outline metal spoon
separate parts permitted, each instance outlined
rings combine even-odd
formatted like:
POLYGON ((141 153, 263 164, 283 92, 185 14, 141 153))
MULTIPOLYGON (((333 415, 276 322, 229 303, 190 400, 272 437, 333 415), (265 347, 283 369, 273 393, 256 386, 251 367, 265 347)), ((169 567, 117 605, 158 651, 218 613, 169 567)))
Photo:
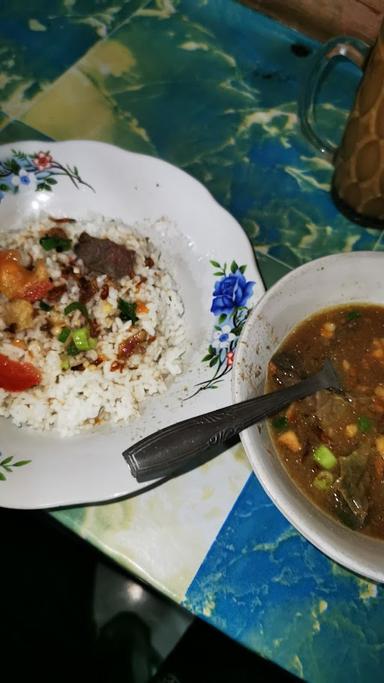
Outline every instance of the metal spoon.
POLYGON ((226 441, 250 426, 268 417, 277 413, 292 402, 306 397, 322 389, 343 390, 341 381, 331 361, 327 359, 320 371, 289 387, 176 423, 147 436, 123 452, 123 456, 130 467, 131 473, 138 481, 143 482, 173 474, 187 465, 191 465, 195 461, 199 464, 201 453, 206 449, 226 441))

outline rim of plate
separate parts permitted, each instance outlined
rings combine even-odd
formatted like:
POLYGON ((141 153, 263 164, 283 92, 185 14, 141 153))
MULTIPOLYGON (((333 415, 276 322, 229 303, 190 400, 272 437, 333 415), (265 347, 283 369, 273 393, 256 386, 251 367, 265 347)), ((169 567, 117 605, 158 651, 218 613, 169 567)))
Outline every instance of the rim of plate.
POLYGON ((228 216, 236 227, 240 228, 249 245, 254 261, 256 261, 251 244, 244 230, 240 224, 228 210, 224 208, 202 182, 180 167, 173 163, 156 156, 154 156, 144 153, 132 151, 111 143, 96 140, 78 139, 70 139, 60 141, 52 140, 39 140, 29 139, 27 140, 0 144, 0 157, 5 149, 13 150, 22 147, 36 145, 34 146, 64 147, 71 145, 109 150, 116 153, 148 160, 149 163, 153 163, 167 167, 173 172, 177 172, 193 183, 213 202, 214 202, 221 211, 228 216))

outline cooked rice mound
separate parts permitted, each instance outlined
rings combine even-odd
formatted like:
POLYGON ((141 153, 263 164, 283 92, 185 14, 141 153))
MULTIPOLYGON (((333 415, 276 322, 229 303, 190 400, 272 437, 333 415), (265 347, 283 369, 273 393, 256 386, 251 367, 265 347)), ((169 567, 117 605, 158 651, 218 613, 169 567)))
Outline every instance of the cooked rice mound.
POLYGON ((10 322, 10 300, 0 292, 0 353, 12 360, 30 363, 41 372, 41 383, 24 391, 7 391, 0 388, 0 415, 11 419, 19 426, 27 426, 39 431, 57 430, 61 436, 70 436, 85 427, 107 422, 120 423, 140 414, 142 403, 148 396, 165 392, 172 378, 182 371, 181 358, 185 348, 185 333, 182 303, 164 259, 148 239, 121 222, 102 218, 88 221, 61 222, 45 217, 30 223, 24 230, 6 235, 0 239, 0 250, 19 250, 25 267, 32 272, 42 260, 53 287, 42 300, 19 304, 18 324, 10 322), (134 272, 119 278, 89 269, 75 251, 80 235, 84 232, 93 237, 104 238, 135 252, 134 272), (58 226, 72 243, 70 249, 61 252, 54 249, 45 250, 39 240, 58 226), (72 332, 86 328, 92 340, 92 349, 80 350, 74 347, 72 332), (72 303, 82 301, 87 302, 69 313, 64 310, 72 303), (71 330, 68 338, 63 342, 64 330, 71 330), (127 305, 132 318, 127 319, 127 305))

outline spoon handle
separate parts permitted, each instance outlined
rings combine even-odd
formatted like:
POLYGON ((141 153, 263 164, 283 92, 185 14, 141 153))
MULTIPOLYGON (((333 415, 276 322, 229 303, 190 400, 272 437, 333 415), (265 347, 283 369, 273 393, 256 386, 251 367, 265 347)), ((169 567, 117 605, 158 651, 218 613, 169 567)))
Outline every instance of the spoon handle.
POLYGON ((290 387, 264 395, 173 424, 144 438, 124 451, 123 456, 128 464, 132 474, 138 481, 143 482, 172 474, 199 459, 202 452, 208 448, 224 442, 238 434, 249 426, 277 413, 293 401, 301 399, 319 390, 336 386, 335 374, 332 366, 327 360, 322 369, 317 373, 290 387))

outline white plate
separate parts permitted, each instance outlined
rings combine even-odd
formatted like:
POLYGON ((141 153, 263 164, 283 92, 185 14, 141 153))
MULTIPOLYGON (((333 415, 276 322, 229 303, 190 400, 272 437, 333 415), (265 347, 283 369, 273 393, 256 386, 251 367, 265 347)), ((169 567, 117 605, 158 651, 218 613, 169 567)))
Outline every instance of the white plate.
POLYGON ((0 226, 3 231, 17 229, 29 218, 43 210, 50 214, 84 218, 95 212, 136 226, 163 250, 169 259, 170 268, 183 299, 189 344, 184 360, 184 373, 173 382, 166 394, 148 399, 143 405, 142 415, 120 427, 104 427, 69 438, 37 433, 13 425, 10 420, 0 419, 0 506, 14 508, 42 508, 109 500, 132 493, 141 487, 132 476, 121 454, 131 444, 148 434, 169 424, 231 403, 230 372, 238 336, 233 334, 223 339, 219 362, 210 369, 208 360, 202 361, 212 341, 218 349, 220 331, 214 327, 227 325, 219 317, 223 304, 234 299, 236 286, 237 298, 238 334, 249 309, 263 295, 263 285, 254 260, 253 250, 242 228, 212 197, 202 185, 184 172, 156 158, 130 153, 106 144, 86 141, 70 141, 58 143, 27 142, 0 147, 0 226), (201 382, 209 383, 220 364, 222 378, 215 389, 198 390, 201 382), (210 311, 215 287, 215 315, 210 311), (245 282, 254 282, 253 286, 245 287, 245 282), (220 274, 225 264, 226 276, 220 274), (27 459, 28 464, 16 465, 27 459))

